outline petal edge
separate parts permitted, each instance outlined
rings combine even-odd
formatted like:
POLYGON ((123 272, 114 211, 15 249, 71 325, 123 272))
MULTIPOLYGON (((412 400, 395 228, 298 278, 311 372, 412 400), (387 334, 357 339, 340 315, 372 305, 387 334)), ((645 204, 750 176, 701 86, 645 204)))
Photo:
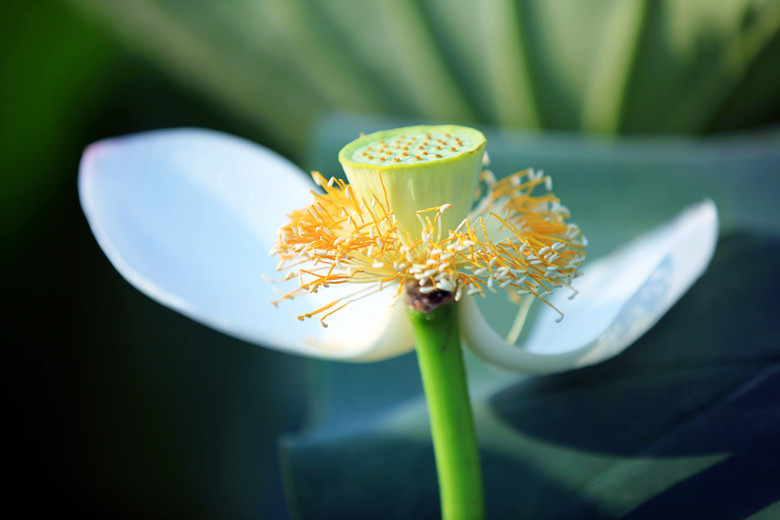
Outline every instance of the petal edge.
POLYGON ((508 369, 539 374, 565 371, 601 362, 620 353, 650 329, 680 298, 703 273, 713 256, 718 233, 717 209, 710 199, 688 208, 671 221, 638 237, 613 253, 584 268, 580 295, 567 305, 559 290, 552 301, 567 314, 561 324, 554 324, 553 313, 542 308, 523 348, 507 344, 487 323, 473 300, 467 299, 461 305, 461 323, 464 341, 479 357, 508 369))

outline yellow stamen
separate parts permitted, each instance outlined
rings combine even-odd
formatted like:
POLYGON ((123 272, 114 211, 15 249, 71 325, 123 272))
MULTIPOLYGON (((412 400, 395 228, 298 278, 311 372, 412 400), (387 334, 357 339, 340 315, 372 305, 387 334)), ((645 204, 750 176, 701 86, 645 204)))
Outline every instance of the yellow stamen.
POLYGON ((584 257, 584 240, 577 227, 566 223, 568 212, 551 193, 533 194, 536 189, 549 187, 548 178, 529 169, 498 181, 488 171, 481 174, 485 195, 474 211, 455 229, 443 229, 441 215, 452 208, 449 203, 415 211, 421 230, 420 236, 399 232, 380 171, 381 198, 372 195, 368 201, 358 197, 349 185, 342 180, 331 178, 327 181, 317 172, 312 173, 315 182, 325 193, 314 193, 314 204, 289 215, 289 221, 280 231, 277 244, 272 252, 280 257, 279 270, 289 270, 282 279, 298 278, 298 287, 284 295, 275 304, 336 284, 353 283, 366 286, 298 318, 305 319, 322 314, 320 321, 326 327, 325 319, 355 301, 390 286, 394 287, 396 297, 401 295, 407 282, 417 283, 422 293, 438 290, 453 292, 457 301, 464 294, 485 296, 487 292, 507 291, 514 298, 524 294, 540 300, 564 316, 546 297, 555 287, 566 287, 577 293, 570 285, 584 257))

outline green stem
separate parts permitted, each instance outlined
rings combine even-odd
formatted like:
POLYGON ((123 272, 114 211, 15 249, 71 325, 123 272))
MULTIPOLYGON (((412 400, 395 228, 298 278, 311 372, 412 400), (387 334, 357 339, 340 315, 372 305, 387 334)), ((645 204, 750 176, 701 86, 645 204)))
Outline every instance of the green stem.
POLYGON ((459 335, 456 304, 452 302, 427 313, 409 309, 409 314, 417 347, 418 360, 428 405, 433 443, 438 476, 443 519, 484 519, 484 506, 479 457, 459 335))

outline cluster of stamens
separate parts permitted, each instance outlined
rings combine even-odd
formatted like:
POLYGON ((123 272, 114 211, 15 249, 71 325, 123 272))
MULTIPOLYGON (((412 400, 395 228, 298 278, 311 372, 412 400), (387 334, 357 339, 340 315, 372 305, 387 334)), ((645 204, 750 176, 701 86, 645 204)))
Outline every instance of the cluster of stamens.
POLYGON ((354 154, 354 158, 362 163, 378 165, 407 164, 419 163, 437 160, 458 155, 473 144, 467 139, 465 140, 458 136, 449 133, 428 132, 424 134, 406 135, 402 134, 392 139, 382 139, 363 146, 357 149, 354 154))
POLYGON ((385 192, 383 197, 372 196, 370 200, 359 199, 349 185, 335 177, 327 181, 316 171, 311 175, 325 193, 313 192, 316 201, 307 208, 291 213, 288 224, 279 231, 278 243, 271 253, 280 256, 278 271, 288 271, 283 280, 297 278, 298 286, 273 304, 340 283, 357 284, 353 292, 309 313, 299 316, 301 320, 318 315, 323 326, 328 316, 353 302, 378 291, 393 287, 396 299, 412 283, 421 295, 446 290, 457 302, 464 294, 483 296, 503 290, 515 301, 527 296, 536 298, 557 310, 547 299, 554 288, 564 286, 577 293, 570 285, 584 259, 585 239, 576 225, 567 223, 568 211, 551 192, 551 179, 540 172, 527 170, 497 181, 489 171, 482 172, 484 195, 466 219, 454 230, 442 229, 440 216, 450 208, 449 204, 416 211, 422 230, 420 236, 400 235, 385 192), (545 193, 531 195, 537 188, 545 193))

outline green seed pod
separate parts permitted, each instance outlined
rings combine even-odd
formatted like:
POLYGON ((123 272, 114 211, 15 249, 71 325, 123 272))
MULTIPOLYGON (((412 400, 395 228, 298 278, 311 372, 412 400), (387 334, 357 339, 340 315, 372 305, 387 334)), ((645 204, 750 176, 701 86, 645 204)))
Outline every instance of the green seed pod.
POLYGON ((486 141, 483 133, 470 128, 452 125, 431 126, 421 125, 378 132, 363 136, 347 145, 339 152, 339 159, 351 185, 359 197, 368 202, 374 197, 383 204, 387 201, 396 218, 399 234, 403 236, 409 235, 414 239, 419 238, 423 229, 417 211, 449 205, 440 216, 441 227, 445 230, 454 230, 467 215, 472 206, 482 164, 486 141))

